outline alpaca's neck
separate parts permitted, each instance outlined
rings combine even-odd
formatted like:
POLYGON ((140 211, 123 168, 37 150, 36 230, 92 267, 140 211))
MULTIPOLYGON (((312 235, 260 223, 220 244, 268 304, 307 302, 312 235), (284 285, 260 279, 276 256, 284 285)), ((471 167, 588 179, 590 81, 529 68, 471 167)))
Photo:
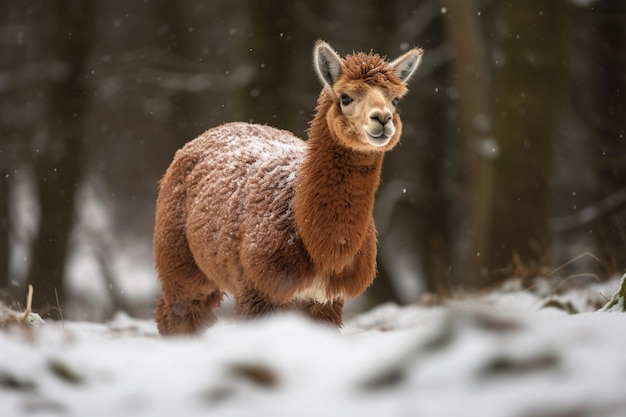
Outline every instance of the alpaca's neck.
POLYGON ((321 272, 339 272, 351 263, 354 257, 360 250, 372 221, 372 213, 375 193, 379 183, 383 157, 383 153, 361 153, 342 147, 332 135, 326 123, 326 116, 332 100, 323 93, 318 103, 317 113, 311 124, 305 156, 297 176, 294 212, 297 229, 313 261, 321 272))

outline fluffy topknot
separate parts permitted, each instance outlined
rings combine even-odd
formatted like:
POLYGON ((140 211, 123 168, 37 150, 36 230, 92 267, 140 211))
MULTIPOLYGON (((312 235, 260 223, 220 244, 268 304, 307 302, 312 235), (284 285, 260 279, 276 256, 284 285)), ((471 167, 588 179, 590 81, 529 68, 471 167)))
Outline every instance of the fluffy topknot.
POLYGON ((394 69, 385 58, 377 54, 359 52, 359 53, 348 55, 344 58, 344 64, 342 78, 347 81, 364 81, 367 85, 388 84, 394 87, 399 87, 405 84, 396 74, 394 69))

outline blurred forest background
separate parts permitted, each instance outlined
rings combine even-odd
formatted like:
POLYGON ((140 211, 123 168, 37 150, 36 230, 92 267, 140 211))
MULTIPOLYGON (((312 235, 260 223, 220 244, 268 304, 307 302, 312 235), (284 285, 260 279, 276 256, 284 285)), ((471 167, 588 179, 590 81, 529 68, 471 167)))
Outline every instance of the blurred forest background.
POLYGON ((372 0, 362 1, 218 0, 0 0, 0 189, 0 284, 6 300, 23 300, 27 283, 35 285, 34 311, 56 315, 60 304, 66 317, 103 321, 117 310, 148 317, 158 290, 150 250, 157 182, 179 147, 210 127, 235 119, 267 124, 291 130, 303 138, 321 87, 310 66, 313 41, 322 37, 341 54, 370 49, 393 58, 415 45, 426 49, 424 61, 401 105, 404 130, 401 144, 386 157, 375 213, 379 234, 379 277, 360 305, 364 307, 387 301, 409 304, 429 292, 445 297, 465 289, 484 289, 511 277, 528 286, 547 281, 551 288, 603 279, 626 270, 626 140, 624 136, 626 108, 626 2, 620 0, 372 0))

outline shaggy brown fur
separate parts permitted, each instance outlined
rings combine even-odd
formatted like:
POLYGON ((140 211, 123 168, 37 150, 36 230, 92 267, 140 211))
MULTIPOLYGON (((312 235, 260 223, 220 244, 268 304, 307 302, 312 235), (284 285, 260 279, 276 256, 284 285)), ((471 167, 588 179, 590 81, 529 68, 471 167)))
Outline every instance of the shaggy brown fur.
POLYGON ((344 300, 359 294, 371 284, 376 272, 376 233, 372 216, 374 194, 379 183, 383 154, 399 141, 401 122, 395 110, 396 99, 407 93, 406 82, 418 65, 423 53, 415 48, 390 64, 377 55, 360 53, 341 59, 326 43, 316 43, 314 58, 318 74, 324 85, 306 143, 287 132, 270 127, 243 123, 232 123, 211 129, 179 150, 160 183, 155 222, 154 255, 162 292, 155 313, 160 334, 182 334, 199 332, 216 321, 215 311, 226 292, 234 295, 237 314, 242 317, 253 317, 280 310, 296 308, 315 319, 341 325, 344 300))

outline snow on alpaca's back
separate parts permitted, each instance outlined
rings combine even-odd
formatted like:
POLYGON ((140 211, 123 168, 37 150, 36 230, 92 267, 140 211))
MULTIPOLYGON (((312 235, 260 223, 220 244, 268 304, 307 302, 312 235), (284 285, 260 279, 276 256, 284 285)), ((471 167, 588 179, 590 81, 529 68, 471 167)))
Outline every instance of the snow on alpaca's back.
MULTIPOLYGON (((199 158, 187 181, 189 185, 187 189, 188 231, 205 236, 217 244, 210 255, 215 262, 208 263, 196 258, 199 264, 218 273, 218 269, 238 270, 236 275, 241 275, 239 254, 242 244, 253 250, 255 245, 270 245, 272 239, 285 239, 277 233, 293 223, 294 182, 305 150, 305 142, 286 131, 267 126, 236 122, 223 125, 213 129, 185 146, 180 152, 193 153, 199 158)), ((286 244, 293 244, 296 230, 291 230, 286 244)), ((192 252, 204 252, 204 247, 192 248, 192 252)))

